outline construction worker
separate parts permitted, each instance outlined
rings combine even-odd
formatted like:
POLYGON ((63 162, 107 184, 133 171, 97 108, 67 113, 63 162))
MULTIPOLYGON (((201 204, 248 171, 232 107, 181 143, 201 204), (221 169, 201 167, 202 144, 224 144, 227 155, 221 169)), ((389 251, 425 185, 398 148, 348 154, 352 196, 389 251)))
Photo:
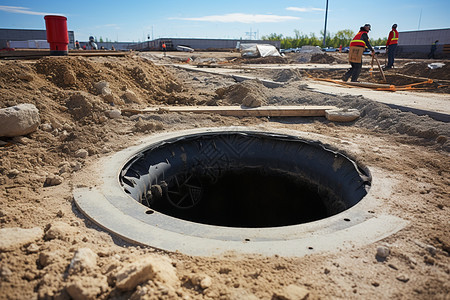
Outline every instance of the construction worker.
POLYGON ((162 46, 164 54, 165 57, 166 55, 166 49, 167 51, 166 47, 167 48, 165 43, 163 43, 162 46))
POLYGON ((398 42, 398 39, 399 35, 397 29, 397 24, 393 24, 392 26, 392 30, 390 31, 386 45, 388 53, 388 62, 386 67, 384 68, 389 69, 393 67, 394 63, 395 54, 398 42))
POLYGON ((345 83, 351 76, 351 82, 356 82, 360 74, 362 67, 362 56, 365 48, 369 48, 374 56, 374 50, 369 41, 368 33, 371 29, 371 24, 366 24, 362 27, 360 27, 360 31, 358 32, 350 43, 349 57, 349 61, 352 67, 343 75, 342 79, 345 83))
POLYGON ((77 39, 75 42, 75 48, 78 50, 81 48, 79 43, 77 39))
POLYGON ((440 40, 437 40, 432 44, 430 52, 428 56, 429 59, 433 58, 434 60, 435 58, 435 53, 437 49, 437 45, 439 41, 440 40))

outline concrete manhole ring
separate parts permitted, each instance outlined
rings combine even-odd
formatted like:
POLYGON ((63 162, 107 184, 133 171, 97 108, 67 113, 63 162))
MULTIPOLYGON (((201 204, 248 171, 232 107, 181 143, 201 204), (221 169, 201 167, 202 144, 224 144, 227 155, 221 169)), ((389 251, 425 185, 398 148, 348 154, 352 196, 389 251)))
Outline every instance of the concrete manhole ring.
POLYGON ((369 170, 337 150, 316 141, 302 138, 303 132, 266 131, 245 127, 220 127, 188 130, 151 136, 140 145, 131 147, 102 160, 101 185, 95 187, 79 188, 74 191, 75 204, 87 217, 105 229, 133 243, 170 251, 177 251, 190 255, 214 255, 229 251, 270 255, 300 256, 319 251, 331 251, 357 245, 363 245, 383 238, 403 228, 406 222, 395 216, 374 213, 380 201, 376 195, 379 188, 377 178, 372 178, 369 170))

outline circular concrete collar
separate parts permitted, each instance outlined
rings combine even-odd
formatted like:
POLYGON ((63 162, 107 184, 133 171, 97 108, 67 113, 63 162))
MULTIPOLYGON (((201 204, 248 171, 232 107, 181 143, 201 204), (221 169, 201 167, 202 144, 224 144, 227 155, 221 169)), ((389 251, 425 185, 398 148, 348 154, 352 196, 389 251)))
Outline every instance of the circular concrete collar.
MULTIPOLYGON (((124 192, 119 181, 120 172, 127 163, 154 144, 179 137, 207 132, 230 132, 234 131, 261 132, 261 130, 245 127, 219 127, 188 130, 151 136, 142 141, 140 145, 131 147, 101 160, 98 164, 103 169, 99 170, 102 184, 95 187, 78 188, 74 190, 74 197, 77 207, 91 220, 106 230, 130 242, 173 252, 177 251, 190 255, 216 255, 231 251, 239 253, 254 253, 268 255, 297 256, 326 251, 335 251, 340 249, 368 244, 386 237, 403 228, 408 222, 395 216, 375 213, 382 204, 377 194, 386 194, 389 180, 384 178, 382 172, 372 171, 372 186, 368 194, 358 204, 336 215, 320 220, 299 225, 265 228, 237 228, 199 224, 171 217, 155 211, 148 215, 149 208, 141 204, 124 192)), ((275 133, 295 135, 307 139, 312 139, 310 134, 297 131, 270 131, 275 133)))

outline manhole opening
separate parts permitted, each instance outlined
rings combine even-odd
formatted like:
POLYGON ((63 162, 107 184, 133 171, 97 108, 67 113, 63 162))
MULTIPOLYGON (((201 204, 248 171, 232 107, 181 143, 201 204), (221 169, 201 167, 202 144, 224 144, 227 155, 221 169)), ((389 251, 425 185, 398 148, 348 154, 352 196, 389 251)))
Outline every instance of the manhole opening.
POLYGON ((369 172, 341 153, 330 149, 318 142, 306 141, 294 136, 255 132, 220 132, 189 135, 151 145, 127 164, 121 172, 120 181, 125 192, 139 202, 157 212, 181 219, 198 223, 221 226, 254 228, 273 227, 301 224, 326 218, 339 213, 355 205, 367 194, 371 180, 369 172))

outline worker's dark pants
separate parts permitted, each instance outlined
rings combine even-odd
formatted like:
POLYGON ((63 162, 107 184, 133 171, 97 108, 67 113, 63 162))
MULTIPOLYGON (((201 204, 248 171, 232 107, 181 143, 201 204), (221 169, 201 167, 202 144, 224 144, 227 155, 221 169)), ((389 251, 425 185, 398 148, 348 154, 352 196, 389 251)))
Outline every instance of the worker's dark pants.
POLYGON ((386 67, 387 68, 392 68, 394 63, 395 54, 397 46, 397 44, 391 44, 393 45, 389 45, 388 50, 388 63, 386 67))
POLYGON ((349 79, 351 75, 351 80, 352 82, 356 82, 361 72, 362 68, 362 62, 360 63, 355 63, 351 62, 351 68, 344 74, 343 79, 345 79, 344 81, 348 80, 349 79))

